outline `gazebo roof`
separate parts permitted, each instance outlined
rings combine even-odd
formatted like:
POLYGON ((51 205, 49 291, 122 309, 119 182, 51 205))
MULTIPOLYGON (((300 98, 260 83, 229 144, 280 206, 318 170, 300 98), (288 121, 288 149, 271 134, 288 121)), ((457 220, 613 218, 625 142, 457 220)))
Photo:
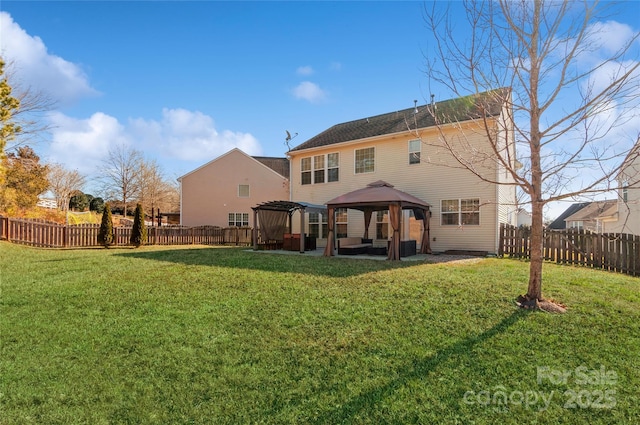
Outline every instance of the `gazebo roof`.
POLYGON ((386 182, 379 180, 368 185, 364 188, 347 193, 333 199, 327 202, 328 206, 349 208, 363 210, 372 208, 387 209, 390 203, 399 203, 403 209, 416 208, 429 209, 430 205, 424 201, 412 195, 394 188, 394 186, 386 182))
POLYGON ((279 211, 286 212, 290 214, 297 210, 303 210, 307 212, 314 212, 326 214, 327 209, 324 205, 320 205, 312 204, 304 202, 299 202, 287 201, 281 200, 283 201, 271 201, 260 204, 255 207, 252 207, 253 210, 260 210, 279 211))

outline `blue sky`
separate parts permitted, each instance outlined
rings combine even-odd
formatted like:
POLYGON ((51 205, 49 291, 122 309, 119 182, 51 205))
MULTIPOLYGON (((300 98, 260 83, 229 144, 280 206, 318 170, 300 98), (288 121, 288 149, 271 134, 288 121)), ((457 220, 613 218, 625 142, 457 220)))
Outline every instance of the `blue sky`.
MULTIPOLYGON (((181 176, 236 146, 253 155, 284 156, 286 130, 298 135, 292 142, 293 147, 337 123, 411 107, 414 99, 424 104, 432 92, 440 101, 452 97, 444 88, 430 85, 424 73, 424 52, 429 49, 430 38, 422 17, 423 2, 239 2, 98 2, 90 1, 40 2, 3 0, 0 4, 0 47, 5 58, 14 60, 23 83, 49 93, 59 104, 48 118, 55 128, 34 148, 44 160, 61 163, 92 177, 112 144, 124 143, 144 152, 146 157, 157 161, 170 179, 181 176)), ((623 13, 615 19, 638 30, 640 3, 632 0, 622 5, 623 13)), ((451 3, 454 14, 459 3, 451 3)))

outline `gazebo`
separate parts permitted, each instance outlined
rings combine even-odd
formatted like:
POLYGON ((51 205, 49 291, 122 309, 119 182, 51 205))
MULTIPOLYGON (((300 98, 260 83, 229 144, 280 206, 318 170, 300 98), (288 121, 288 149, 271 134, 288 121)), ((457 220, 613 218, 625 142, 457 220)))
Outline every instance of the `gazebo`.
POLYGON ((282 241, 284 238, 285 230, 289 229, 290 234, 292 230, 292 216, 296 211, 300 211, 300 227, 302 234, 300 241, 300 252, 305 253, 305 239, 304 235, 305 221, 305 212, 313 212, 326 214, 327 210, 325 206, 312 204, 303 202, 281 201, 270 201, 258 205, 252 208, 254 215, 254 227, 252 237, 254 250, 258 249, 258 226, 264 242, 272 240, 282 241))
POLYGON ((334 256, 335 208, 341 208, 356 209, 364 212, 365 228, 363 238, 368 240, 368 230, 371 220, 372 213, 375 211, 388 210, 390 223, 393 231, 387 259, 392 260, 400 260, 400 245, 401 211, 406 209, 413 210, 416 218, 423 220, 423 228, 420 253, 431 254, 429 230, 430 208, 429 204, 405 192, 395 189, 393 185, 380 180, 372 183, 363 188, 342 195, 327 202, 328 216, 328 233, 327 244, 324 251, 324 256, 334 256))

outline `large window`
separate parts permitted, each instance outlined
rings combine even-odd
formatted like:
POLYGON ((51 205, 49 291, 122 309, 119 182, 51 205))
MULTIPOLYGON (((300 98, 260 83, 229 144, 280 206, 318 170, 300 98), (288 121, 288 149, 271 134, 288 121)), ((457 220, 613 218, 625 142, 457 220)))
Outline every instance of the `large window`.
POLYGON ((321 183, 325 183, 325 155, 318 155, 313 157, 314 181, 315 184, 321 183))
POLYGON ((301 185, 315 184, 319 184, 327 182, 334 182, 339 181, 339 153, 330 153, 332 154, 320 155, 309 157, 301 158, 301 185))
POLYGON ((328 231, 327 220, 326 215, 321 215, 317 213, 309 213, 309 236, 317 238, 327 238, 328 231))
POLYGON ((304 185, 311 184, 312 182, 311 165, 311 157, 306 157, 308 158, 302 158, 301 161, 301 184, 304 185))
POLYGON ((336 237, 341 238, 348 237, 347 226, 348 221, 347 208, 336 208, 335 214, 336 237))
POLYGON ((375 166, 375 147, 368 148, 355 150, 355 173, 357 174, 374 172, 375 166))
POLYGON ((478 198, 466 199, 442 200, 441 203, 441 225, 480 225, 480 214, 479 209, 480 203, 478 198))
POLYGON ((383 211, 376 211, 376 239, 388 239, 389 235, 388 229, 389 215, 387 210, 383 211))
POLYGON ((250 189, 249 185, 248 185, 240 184, 242 185, 238 185, 238 197, 249 197, 250 195, 250 189))
POLYGON ((409 164, 419 164, 421 160, 421 144, 422 146, 421 140, 411 140, 408 145, 409 159, 409 164))
POLYGON ((247 213, 229 213, 228 216, 229 217, 228 224, 231 227, 248 227, 249 225, 249 214, 247 213))
POLYGON ((334 182, 339 181, 339 154, 337 153, 327 154, 327 164, 328 178, 328 182, 334 182))

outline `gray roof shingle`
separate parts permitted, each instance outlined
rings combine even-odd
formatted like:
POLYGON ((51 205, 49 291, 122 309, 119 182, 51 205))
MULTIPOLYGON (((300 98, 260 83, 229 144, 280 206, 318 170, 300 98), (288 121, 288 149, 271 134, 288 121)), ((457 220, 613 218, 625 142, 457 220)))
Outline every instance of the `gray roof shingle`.
MULTIPOLYGON (((402 132, 411 129, 431 127, 437 125, 430 105, 422 105, 417 107, 417 114, 414 107, 398 111, 360 119, 335 125, 297 146, 290 151, 297 151, 378 136, 402 132)), ((482 93, 435 103, 435 110, 439 123, 448 123, 465 121, 482 117, 483 115, 487 117, 499 115, 503 104, 509 95, 509 89, 503 88, 482 93)))

